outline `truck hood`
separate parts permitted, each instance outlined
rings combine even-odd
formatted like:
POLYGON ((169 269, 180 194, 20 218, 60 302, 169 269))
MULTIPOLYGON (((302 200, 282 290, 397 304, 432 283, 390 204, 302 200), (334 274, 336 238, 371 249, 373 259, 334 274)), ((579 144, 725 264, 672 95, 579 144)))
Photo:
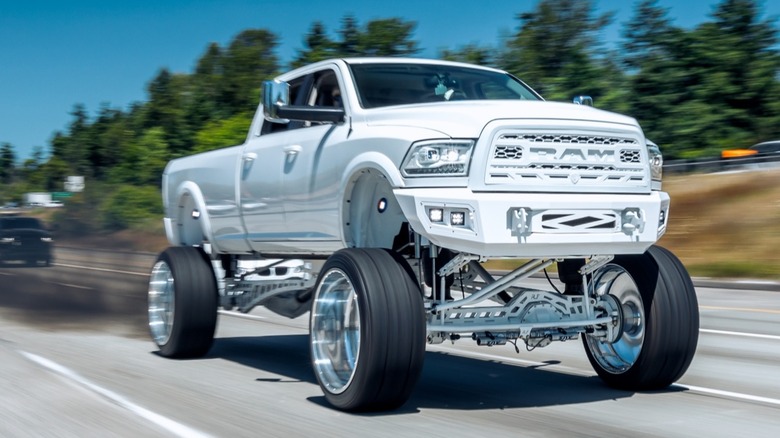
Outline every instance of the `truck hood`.
POLYGON ((365 122, 370 126, 390 126, 432 129, 452 138, 477 138, 488 123, 495 120, 562 120, 610 123, 638 127, 636 120, 626 116, 576 104, 540 101, 476 100, 457 101, 417 104, 373 109, 365 111, 365 122))

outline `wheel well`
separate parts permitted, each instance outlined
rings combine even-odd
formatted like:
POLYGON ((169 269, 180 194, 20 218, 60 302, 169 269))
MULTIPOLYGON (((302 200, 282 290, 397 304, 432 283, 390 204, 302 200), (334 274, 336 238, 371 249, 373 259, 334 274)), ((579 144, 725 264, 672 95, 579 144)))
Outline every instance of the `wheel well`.
POLYGON ((399 241, 407 240, 406 236, 401 236, 408 228, 407 221, 394 195, 392 186, 388 178, 380 171, 376 169, 362 169, 354 174, 346 188, 342 209, 342 214, 345 239, 348 247, 397 249, 399 241))
POLYGON ((201 245, 206 239, 200 219, 204 213, 199 209, 193 195, 185 191, 179 199, 177 211, 174 224, 178 231, 178 244, 184 246, 201 245))

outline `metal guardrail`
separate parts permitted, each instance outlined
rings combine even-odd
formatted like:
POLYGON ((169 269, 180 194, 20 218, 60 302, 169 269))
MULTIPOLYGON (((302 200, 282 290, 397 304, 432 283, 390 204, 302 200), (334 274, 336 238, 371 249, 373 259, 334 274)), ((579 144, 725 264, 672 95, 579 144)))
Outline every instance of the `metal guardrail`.
POLYGON ((664 163, 663 169, 664 175, 669 175, 691 173, 710 173, 727 171, 746 170, 756 170, 774 168, 780 167, 780 154, 769 154, 769 155, 745 157, 739 158, 726 158, 712 157, 695 159, 679 160, 671 160, 664 163))

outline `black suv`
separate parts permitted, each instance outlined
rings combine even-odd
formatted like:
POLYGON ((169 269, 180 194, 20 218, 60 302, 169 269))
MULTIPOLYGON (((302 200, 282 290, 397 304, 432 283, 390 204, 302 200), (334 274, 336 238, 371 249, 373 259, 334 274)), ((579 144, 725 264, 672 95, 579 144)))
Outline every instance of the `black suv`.
POLYGON ((52 237, 50 232, 45 229, 39 219, 30 217, 5 216, 0 218, 0 262, 21 261, 29 265, 37 265, 42 263, 48 267, 52 262, 52 237))

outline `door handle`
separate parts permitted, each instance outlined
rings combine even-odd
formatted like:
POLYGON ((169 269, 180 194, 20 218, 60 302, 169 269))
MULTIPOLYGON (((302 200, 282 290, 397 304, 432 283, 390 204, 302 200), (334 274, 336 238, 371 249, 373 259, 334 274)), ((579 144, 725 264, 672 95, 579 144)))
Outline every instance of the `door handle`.
POLYGON ((289 146, 285 146, 283 150, 284 150, 285 154, 289 156, 294 156, 302 152, 302 146, 298 145, 287 145, 289 146))
POLYGON ((248 162, 255 161, 253 160, 257 159, 257 154, 253 152, 247 152, 249 153, 244 153, 242 157, 243 160, 248 162))

